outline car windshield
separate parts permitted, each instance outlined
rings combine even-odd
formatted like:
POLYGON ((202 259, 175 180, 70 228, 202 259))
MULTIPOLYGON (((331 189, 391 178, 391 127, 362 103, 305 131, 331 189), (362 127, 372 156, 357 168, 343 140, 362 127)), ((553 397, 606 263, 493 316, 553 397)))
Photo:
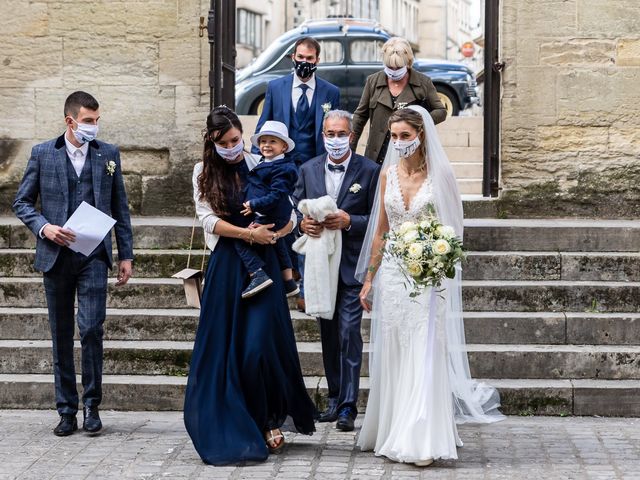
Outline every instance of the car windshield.
POLYGON ((293 44, 292 39, 288 36, 281 37, 275 41, 254 60, 248 67, 253 71, 260 71, 270 66, 274 61, 278 59, 285 50, 285 48, 293 44))

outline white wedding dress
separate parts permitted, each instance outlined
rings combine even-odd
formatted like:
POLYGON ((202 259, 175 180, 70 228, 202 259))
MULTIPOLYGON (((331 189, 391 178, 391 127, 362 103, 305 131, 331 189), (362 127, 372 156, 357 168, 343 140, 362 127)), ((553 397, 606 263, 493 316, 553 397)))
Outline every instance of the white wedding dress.
MULTIPOLYGON (((365 416, 358 443, 361 448, 400 462, 413 462, 439 458, 457 459, 456 447, 463 445, 458 435, 454 417, 452 392, 449 385, 444 324, 444 302, 439 293, 428 287, 419 297, 410 298, 405 276, 396 261, 385 257, 373 281, 380 283, 379 298, 375 299, 373 314, 379 323, 379 338, 375 338, 375 350, 370 369, 370 392, 365 416)), ((384 202, 390 229, 397 229, 404 221, 417 221, 426 216, 427 209, 432 200, 430 176, 426 179, 407 207, 403 198, 397 174, 397 165, 391 165, 388 170, 384 202)))
MULTIPOLYGON (((502 420, 504 416, 499 412, 500 398, 495 388, 471 378, 465 343, 461 287, 462 269, 457 265, 454 279, 445 279, 440 287, 426 289, 417 297, 411 298, 406 278, 396 260, 384 257, 371 285, 373 296, 369 361, 370 391, 365 417, 358 441, 360 447, 400 462, 426 462, 432 459, 457 459, 456 447, 462 446, 455 424, 463 423, 490 423, 502 420)), ((390 228, 395 230, 405 221, 418 221, 434 210, 442 225, 451 226, 459 237, 463 238, 463 214, 462 203, 454 173, 442 146, 430 114, 423 107, 409 106, 422 116, 426 139, 428 177, 407 206, 403 197, 397 172, 399 157, 393 148, 388 149, 382 171, 386 173, 386 187, 383 199, 379 186, 356 270, 356 278, 362 282, 369 271, 372 249, 378 230, 380 208, 385 208, 390 228)))

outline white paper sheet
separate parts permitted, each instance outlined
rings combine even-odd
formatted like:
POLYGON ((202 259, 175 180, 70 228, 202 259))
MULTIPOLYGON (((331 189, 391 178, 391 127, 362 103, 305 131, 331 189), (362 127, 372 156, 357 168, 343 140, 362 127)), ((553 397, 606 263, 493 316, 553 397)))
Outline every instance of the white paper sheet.
POLYGON ((70 249, 83 254, 88 257, 98 245, 102 242, 106 235, 110 232, 116 221, 106 214, 83 201, 62 228, 71 230, 75 233, 76 237, 75 241, 69 245, 70 249))

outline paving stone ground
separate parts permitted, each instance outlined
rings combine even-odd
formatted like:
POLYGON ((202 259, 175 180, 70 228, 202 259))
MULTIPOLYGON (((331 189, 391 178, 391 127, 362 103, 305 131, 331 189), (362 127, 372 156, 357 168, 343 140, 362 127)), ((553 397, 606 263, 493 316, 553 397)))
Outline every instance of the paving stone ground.
POLYGON ((356 431, 352 433, 337 432, 332 425, 320 424, 314 436, 287 434, 287 448, 281 455, 273 455, 264 464, 222 467, 207 466, 201 462, 185 431, 180 412, 101 412, 105 426, 102 435, 92 437, 80 432, 66 438, 55 437, 50 431, 57 422, 56 412, 2 410, 0 414, 0 479, 172 479, 354 479, 593 479, 640 479, 640 419, 617 419, 577 417, 511 417, 500 423, 486 426, 464 425, 459 428, 464 444, 457 461, 438 461, 430 467, 423 468, 393 462, 359 450, 355 444, 362 416, 358 419, 356 431))

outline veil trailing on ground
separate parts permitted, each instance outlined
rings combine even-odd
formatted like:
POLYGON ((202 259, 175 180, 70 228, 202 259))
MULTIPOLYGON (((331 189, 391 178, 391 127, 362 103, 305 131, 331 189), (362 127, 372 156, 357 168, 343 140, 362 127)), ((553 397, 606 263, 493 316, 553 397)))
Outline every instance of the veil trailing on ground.
MULTIPOLYGON (((495 388, 471 378, 467 356, 462 313, 461 279, 462 270, 458 264, 454 279, 445 279, 443 285, 444 307, 442 313, 447 316, 444 320, 445 328, 449 384, 453 395, 455 417, 457 423, 475 422, 480 423, 488 423, 500 420, 505 417, 497 410, 500 405, 499 395, 495 388)), ((442 146, 430 114, 421 106, 409 106, 421 115, 424 123, 427 146, 427 171, 431 179, 433 200, 436 213, 442 224, 452 226, 459 237, 463 237, 463 214, 462 203, 454 173, 442 146)), ((368 227, 356 270, 356 278, 362 282, 366 275, 370 263, 372 244, 378 228, 381 208, 384 208, 379 183, 368 227)), ((380 320, 375 313, 381 311, 375 300, 381 296, 376 293, 385 286, 376 281, 379 275, 373 281, 373 304, 371 325, 370 356, 370 371, 377 371, 376 338, 379 338, 380 320)), ((399 163, 399 155, 390 144, 382 168, 381 175, 385 175, 388 168, 399 163)))

